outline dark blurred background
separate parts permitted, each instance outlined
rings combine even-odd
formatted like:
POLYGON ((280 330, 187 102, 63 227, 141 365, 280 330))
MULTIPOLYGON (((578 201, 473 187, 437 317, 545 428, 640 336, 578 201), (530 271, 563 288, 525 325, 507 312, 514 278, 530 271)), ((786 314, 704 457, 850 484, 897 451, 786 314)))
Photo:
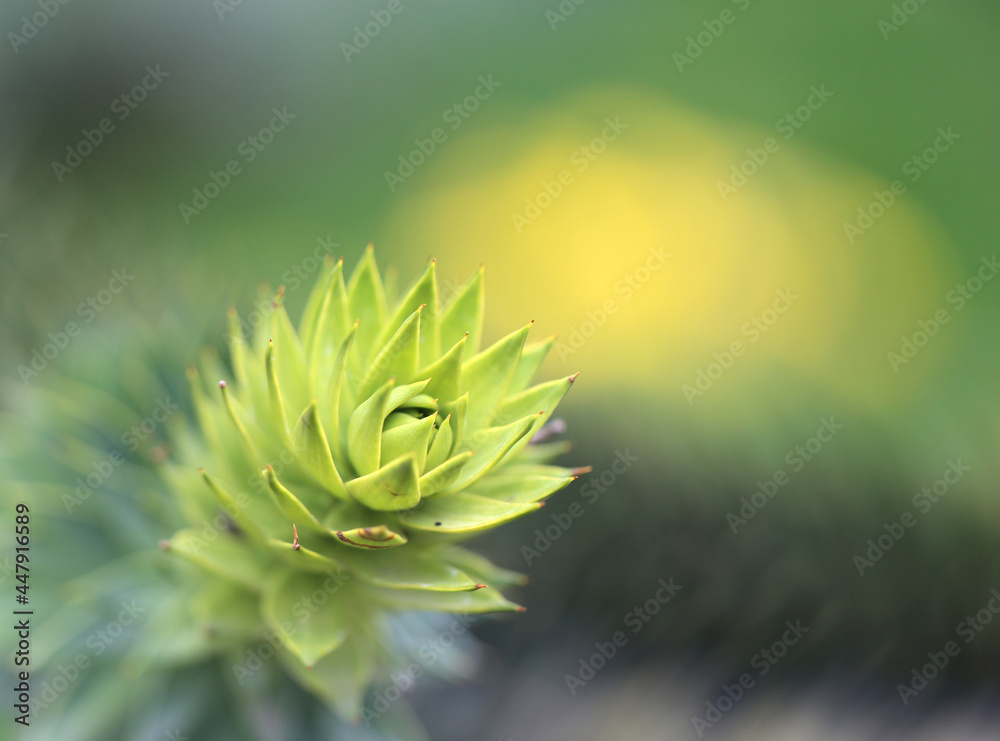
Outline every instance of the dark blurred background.
POLYGON ((1000 10, 984 1, 767 4, 756 0, 689 4, 566 0, 539 3, 377 2, 53 3, 13 0, 0 15, 0 366, 14 384, 40 384, 50 363, 38 354, 74 321, 82 330, 51 363, 69 371, 122 322, 142 321, 177 345, 161 372, 177 379, 198 345, 222 343, 226 305, 252 311, 257 283, 285 284, 293 315, 304 303, 318 254, 343 255, 351 268, 369 240, 405 282, 433 255, 443 277, 458 283, 485 262, 490 338, 535 318, 535 336, 559 335, 545 372, 583 374, 561 409, 575 447, 564 461, 594 468, 541 512, 482 539, 482 551, 532 578, 518 598, 530 610, 512 621, 480 620, 476 631, 492 648, 479 681, 463 689, 423 683, 413 696, 435 739, 699 738, 697 716, 748 672, 754 686, 704 734, 725 738, 975 737, 994 728, 1000 633, 988 604, 1000 583, 997 553, 1000 420, 997 263, 1000 90, 1000 10), (961 648, 936 679, 904 704, 899 690, 950 640, 961 648), (628 643, 573 695, 566 681, 618 630, 628 643), (809 630, 762 674, 758 657, 797 621, 809 630), (633 633, 634 612, 672 578, 682 589, 633 633), (574 501, 584 514, 560 526, 574 501), (977 620, 967 644, 961 625, 977 620))

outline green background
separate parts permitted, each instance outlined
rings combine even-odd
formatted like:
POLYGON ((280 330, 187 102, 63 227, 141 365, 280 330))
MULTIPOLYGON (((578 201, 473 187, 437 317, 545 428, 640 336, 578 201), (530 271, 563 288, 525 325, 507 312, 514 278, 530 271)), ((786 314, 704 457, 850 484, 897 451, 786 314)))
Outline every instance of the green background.
MULTIPOLYGON (((401 11, 349 60, 343 48, 385 3, 242 3, 223 15, 210 3, 89 3, 73 0, 18 49, 0 45, 0 361, 12 396, 24 390, 22 366, 123 268, 136 276, 52 363, 73 374, 99 355, 120 355, 118 328, 142 320, 164 339, 159 375, 176 383, 199 345, 222 343, 226 306, 250 312, 258 283, 286 284, 293 317, 307 294, 287 277, 328 237, 351 268, 369 240, 405 283, 434 255, 444 277, 459 281, 485 262, 490 337, 537 318, 540 333, 570 338, 659 243, 675 256, 575 352, 549 359, 548 374, 583 372, 561 409, 576 447, 566 460, 606 472, 620 450, 639 458, 593 505, 573 486, 539 514, 483 539, 483 551, 533 578, 518 600, 531 609, 513 622, 483 623, 478 632, 496 650, 480 683, 471 688, 419 687, 418 709, 440 738, 553 738, 615 730, 639 738, 649 717, 681 718, 676 737, 693 737, 689 719, 792 620, 801 619, 812 632, 755 690, 754 704, 773 700, 777 720, 805 691, 906 728, 953 696, 972 703, 996 686, 1000 631, 988 626, 917 703, 901 706, 895 688, 1000 586, 997 557, 998 285, 988 282, 960 312, 946 296, 996 252, 1000 37, 999 9, 989 2, 926 2, 890 33, 895 3, 524 3, 400 2, 401 11), (569 697, 563 678, 671 575, 685 588, 583 692, 569 697), (910 499, 959 459, 972 469, 862 578, 852 559, 914 505, 910 499), (725 519, 832 415, 845 428, 735 535, 725 519), (521 234, 510 220, 616 115, 630 127, 521 234), (949 126, 960 138, 853 244, 842 229, 949 126), (275 106, 296 116, 189 224, 177 208, 238 154, 239 144, 271 120, 275 106), (143 77, 147 64, 170 73, 61 183, 51 168, 143 77), (501 84, 402 184, 390 189, 385 177, 477 87, 480 74, 501 84), (781 147, 730 200, 719 198, 717 183, 771 135, 781 147), (788 285, 803 298, 758 341, 748 342, 742 327, 788 285), (521 550, 575 500, 586 512, 537 560, 526 566, 521 550), (748 350, 693 404, 682 390, 736 340, 748 350), (888 356, 942 307, 950 319, 912 360, 894 370, 888 356), (774 125, 805 102, 813 85, 834 93, 786 142, 774 125), (680 70, 675 58, 726 9, 735 19, 680 70), (575 10, 553 26, 559 8, 575 10)), ((39 5, 16 1, 0 11, 0 31, 16 33, 39 5)), ((755 710, 743 704, 749 735, 755 710)))

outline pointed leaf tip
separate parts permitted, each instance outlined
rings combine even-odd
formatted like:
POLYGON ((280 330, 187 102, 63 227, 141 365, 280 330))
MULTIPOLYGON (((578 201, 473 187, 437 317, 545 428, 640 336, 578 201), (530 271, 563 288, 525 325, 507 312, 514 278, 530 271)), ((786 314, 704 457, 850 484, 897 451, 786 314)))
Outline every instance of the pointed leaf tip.
POLYGON ((368 474, 356 478, 347 483, 347 489, 354 498, 369 509, 387 511, 411 509, 420 502, 419 473, 417 467, 417 452, 411 452, 368 474))
POLYGON ((302 502, 278 480, 272 466, 268 464, 264 472, 265 477, 272 499, 289 521, 302 522, 307 529, 326 535, 330 534, 302 502))
POLYGON ((294 437, 295 448, 301 462, 312 477, 333 495, 346 500, 348 496, 333 456, 330 443, 319 416, 317 399, 313 399, 309 406, 301 414, 295 428, 294 437))

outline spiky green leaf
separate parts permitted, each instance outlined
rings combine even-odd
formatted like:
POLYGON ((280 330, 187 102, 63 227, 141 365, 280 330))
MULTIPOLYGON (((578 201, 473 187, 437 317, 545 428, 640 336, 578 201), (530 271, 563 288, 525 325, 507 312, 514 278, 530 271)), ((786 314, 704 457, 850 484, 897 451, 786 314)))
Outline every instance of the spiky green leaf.
POLYGON ((471 353, 477 353, 481 344, 485 302, 484 293, 484 271, 481 267, 475 274, 448 299, 442 310, 440 324, 440 337, 442 346, 449 347, 458 342, 463 336, 468 335, 468 347, 471 353))
POLYGON ((319 417, 317 400, 314 399, 301 415, 295 431, 295 446, 301 461, 316 481, 332 494, 342 499, 348 499, 348 493, 334 462, 330 445, 319 417))
POLYGON ((469 393, 468 425, 472 430, 493 424, 493 416, 504 395, 531 326, 529 324, 503 338, 493 345, 467 361, 462 368, 462 388, 469 393))
POLYGON ((266 584, 262 597, 261 611, 270 628, 282 636, 284 644, 306 667, 310 667, 343 644, 349 633, 349 614, 342 605, 353 598, 347 592, 344 576, 338 574, 324 575, 290 570, 280 573, 266 584))
POLYGON ((327 534, 329 532, 299 499, 279 481, 272 466, 268 465, 263 474, 274 502, 288 519, 290 523, 298 527, 302 527, 315 532, 327 534))
POLYGON ((406 527, 417 530, 442 533, 470 533, 489 529, 537 510, 542 505, 533 503, 513 504, 464 492, 428 499, 423 506, 410 512, 400 513, 399 517, 406 527))
POLYGON ((420 500, 419 477, 416 453, 411 453, 395 460, 371 473, 349 481, 347 487, 352 497, 361 504, 371 509, 382 511, 393 511, 413 508, 420 500))
POLYGON ((412 590, 373 588, 375 598, 392 608, 460 614, 470 614, 511 611, 524 611, 522 607, 506 599, 498 590, 489 587, 473 591, 455 592, 440 592, 412 590))

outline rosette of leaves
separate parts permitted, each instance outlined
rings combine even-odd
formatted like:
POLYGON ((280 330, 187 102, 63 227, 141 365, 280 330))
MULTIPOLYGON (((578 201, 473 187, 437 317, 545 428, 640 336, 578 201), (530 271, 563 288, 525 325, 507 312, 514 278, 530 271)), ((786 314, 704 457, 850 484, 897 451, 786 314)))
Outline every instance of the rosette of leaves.
MULTIPOLYGON (((381 712, 378 696, 392 686, 386 662, 368 704, 380 717, 366 717, 372 727, 351 727, 321 706, 321 699, 290 679, 272 653, 280 638, 262 624, 241 642, 217 628, 226 614, 207 615, 199 573, 155 546, 184 524, 176 499, 162 477, 171 444, 189 429, 187 382, 177 359, 197 354, 197 334, 190 330, 196 319, 168 315, 151 327, 132 309, 91 329, 70 363, 48 369, 36 386, 0 379, 0 474, 6 483, 0 495, 10 512, 21 501, 30 507, 30 583, 26 608, 31 609, 30 726, 23 738, 83 741, 133 741, 137 739, 212 739, 216 741, 277 741, 287 739, 343 739, 347 741, 419 741, 427 737, 405 697, 392 703, 391 712, 381 712)), ((393 615, 383 648, 400 666, 419 659, 420 651, 449 631, 453 616, 408 612, 393 615)), ((446 680, 465 679, 475 671, 478 650, 472 635, 450 632, 454 640, 424 671, 446 680)), ((14 554, 14 528, 0 530, 0 546, 14 554)), ((13 559, 0 564, 0 582, 12 583, 13 559)), ((0 680, 15 686, 17 666, 0 669, 0 680)), ((203 363, 217 364, 216 351, 205 347, 203 363)))
MULTIPOLYGON (((189 373, 198 426, 178 433, 175 461, 163 471, 188 524, 161 545, 187 564, 192 612, 212 631, 213 640, 239 652, 266 634, 288 672, 347 718, 360 718, 363 697, 375 674, 394 663, 386 618, 401 612, 484 613, 521 610, 500 591, 523 581, 521 575, 499 568, 461 545, 466 539, 537 510, 545 498, 570 483, 578 472, 549 462, 566 448, 562 443, 539 443, 545 425, 576 376, 537 383, 533 380, 553 341, 528 342, 529 323, 482 349, 484 290, 482 269, 461 287, 440 294, 433 262, 399 299, 389 296, 370 247, 347 280, 341 262, 327 261, 296 328, 286 312, 281 289, 260 309, 243 321, 232 310, 228 335, 231 369, 210 358, 189 373)), ((253 669, 237 662, 236 675, 253 669)))

